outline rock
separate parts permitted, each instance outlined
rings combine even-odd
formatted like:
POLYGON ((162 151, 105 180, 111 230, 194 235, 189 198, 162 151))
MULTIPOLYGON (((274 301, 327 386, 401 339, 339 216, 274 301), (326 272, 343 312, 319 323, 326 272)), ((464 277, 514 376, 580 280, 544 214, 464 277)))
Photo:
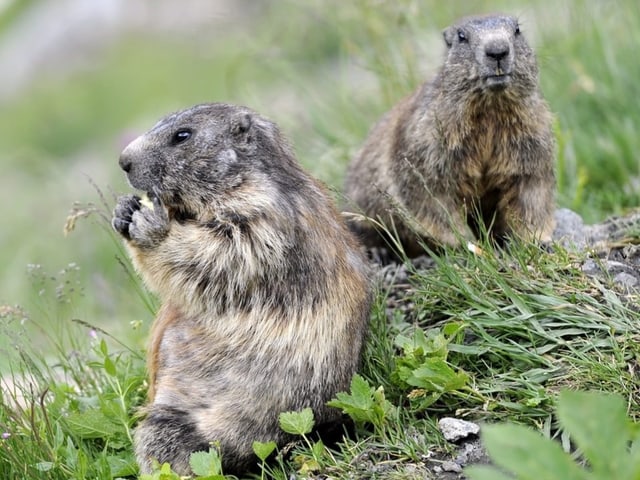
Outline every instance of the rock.
POLYGON ((490 459, 480 439, 477 438, 472 440, 466 441, 459 447, 457 456, 454 461, 463 467, 469 464, 490 464, 490 459))
POLYGON ((581 268, 582 272, 586 274, 587 275, 593 276, 597 274, 602 273, 602 271, 599 265, 592 259, 587 259, 584 263, 581 268))
POLYGON ((451 461, 446 461, 442 463, 441 467, 443 471, 447 472, 462 473, 462 468, 458 463, 451 461))
POLYGON ((629 292, 635 289, 639 282, 637 278, 631 274, 623 272, 619 272, 613 279, 614 283, 618 284, 621 287, 626 291, 629 292))
POLYGON ((471 435, 477 435, 481 429, 476 423, 450 417, 444 417, 438 421, 438 426, 445 439, 450 442, 455 442, 468 437, 471 435))
POLYGON ((584 249, 587 245, 587 232, 582 217, 578 214, 566 208, 556 210, 555 215, 556 227, 551 238, 558 242, 566 248, 580 250, 584 249))

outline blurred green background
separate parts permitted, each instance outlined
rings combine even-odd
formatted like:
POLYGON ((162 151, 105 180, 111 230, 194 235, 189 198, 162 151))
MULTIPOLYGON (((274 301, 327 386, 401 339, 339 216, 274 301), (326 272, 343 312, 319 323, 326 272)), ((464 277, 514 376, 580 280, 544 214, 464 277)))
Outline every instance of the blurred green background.
POLYGON ((559 205, 575 209, 590 223, 635 207, 640 203, 639 127, 640 109, 640 9, 637 0, 607 1, 515 1, 355 0, 261 1, 239 0, 48 0, 5 0, 0 3, 0 124, 1 208, 0 349, 7 352, 20 334, 40 338, 31 327, 47 332, 68 329, 71 317, 99 325, 133 344, 141 346, 152 312, 118 258, 123 256, 119 242, 100 213, 79 220, 73 233, 63 236, 65 220, 74 203, 93 204, 108 218, 114 195, 130 190, 117 164, 118 154, 130 139, 148 129, 164 114, 202 102, 225 101, 248 105, 276 121, 291 140, 303 166, 339 192, 345 166, 381 113, 434 73, 445 52, 440 31, 459 16, 497 11, 519 15, 523 31, 539 54, 542 89, 557 118, 559 205), (133 328, 130 322, 141 322, 142 328, 133 328))

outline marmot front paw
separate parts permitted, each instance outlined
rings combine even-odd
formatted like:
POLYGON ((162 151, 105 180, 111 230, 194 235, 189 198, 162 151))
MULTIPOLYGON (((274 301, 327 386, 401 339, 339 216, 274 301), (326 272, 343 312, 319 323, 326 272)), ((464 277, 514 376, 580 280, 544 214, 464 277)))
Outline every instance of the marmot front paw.
POLYGON ((133 213, 141 209, 140 197, 130 194, 119 198, 113 214, 112 224, 113 228, 125 238, 131 239, 129 231, 132 220, 133 213))
POLYGON ((114 211, 114 216, 112 222, 113 228, 125 238, 140 247, 146 247, 148 248, 156 246, 165 238, 169 230, 169 220, 165 209, 159 201, 155 197, 153 203, 154 208, 149 208, 143 204, 139 196, 130 194, 120 197, 114 211))

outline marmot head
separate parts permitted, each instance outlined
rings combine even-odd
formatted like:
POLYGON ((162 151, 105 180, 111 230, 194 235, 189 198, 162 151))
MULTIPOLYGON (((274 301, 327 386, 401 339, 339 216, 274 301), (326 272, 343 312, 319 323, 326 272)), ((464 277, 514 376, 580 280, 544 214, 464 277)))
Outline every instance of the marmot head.
POLYGON ((157 197, 165 205, 171 217, 198 218, 212 208, 227 203, 235 196, 241 195, 241 191, 267 185, 280 190, 293 189, 300 183, 299 167, 276 125, 248 108, 227 104, 214 103, 200 105, 169 115, 158 122, 153 128, 130 143, 121 154, 119 164, 126 173, 131 186, 146 193, 151 198, 157 197))
POLYGON ((445 87, 467 90, 496 92, 513 91, 520 95, 529 93, 537 87, 538 70, 534 53, 523 36, 517 19, 511 16, 495 15, 467 17, 444 30, 443 34, 448 50, 443 72, 445 87))

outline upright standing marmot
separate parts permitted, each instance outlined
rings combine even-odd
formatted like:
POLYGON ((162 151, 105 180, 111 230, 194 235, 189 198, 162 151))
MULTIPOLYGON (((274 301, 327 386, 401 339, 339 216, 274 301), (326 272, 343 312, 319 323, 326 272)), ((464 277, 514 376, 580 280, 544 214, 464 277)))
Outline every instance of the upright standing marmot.
MULTIPOLYGON (((408 255, 421 253, 420 239, 429 244, 457 245, 460 239, 471 239, 478 234, 478 218, 483 222, 494 238, 500 239, 511 234, 548 241, 553 229, 554 189, 554 139, 552 131, 552 117, 538 87, 538 69, 534 54, 521 32, 517 20, 509 16, 483 16, 464 19, 443 31, 448 51, 445 62, 434 79, 424 84, 385 115, 372 130, 364 146, 349 168, 346 183, 346 195, 355 210, 374 220, 380 220, 391 230, 395 229, 408 255)), ((384 243, 372 221, 360 220, 351 224, 369 246, 384 243)))
POLYGON ((353 237, 341 221, 325 189, 302 170, 276 125, 247 108, 224 104, 206 104, 168 116, 122 151, 119 162, 133 187, 147 193, 153 203, 151 209, 134 194, 121 197, 114 212, 113 227, 123 236, 134 264, 149 288, 157 294, 163 303, 153 326, 149 353, 150 403, 135 435, 136 454, 142 471, 149 472, 153 459, 169 463, 180 474, 188 474, 190 453, 209 449, 211 441, 220 443, 225 472, 240 472, 257 464, 252 452, 252 441, 275 441, 281 445, 289 439, 278 427, 279 413, 312 407, 317 426, 339 420, 340 412, 325 405, 338 392, 346 389, 358 365, 369 316, 371 296, 366 263, 353 237))

